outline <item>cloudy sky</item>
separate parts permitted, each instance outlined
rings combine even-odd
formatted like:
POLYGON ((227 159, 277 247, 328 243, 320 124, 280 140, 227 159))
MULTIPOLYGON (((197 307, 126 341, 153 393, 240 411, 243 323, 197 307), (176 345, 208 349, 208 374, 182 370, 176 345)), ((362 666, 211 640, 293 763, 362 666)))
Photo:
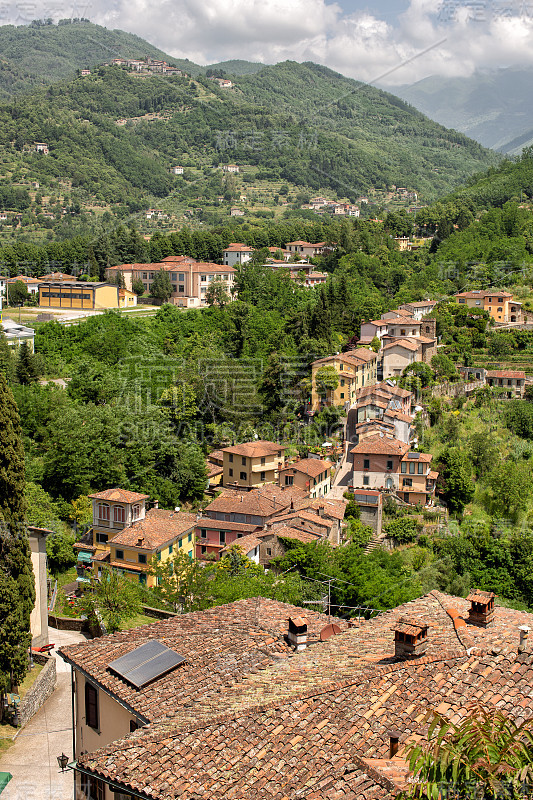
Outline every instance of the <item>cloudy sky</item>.
POLYGON ((429 75, 468 76, 476 70, 497 67, 533 65, 533 0, 376 0, 370 4, 363 0, 78 0, 73 8, 64 6, 64 0, 34 0, 35 16, 87 16, 95 23, 136 33, 170 54, 204 64, 235 58, 272 63, 287 59, 299 61, 310 60, 326 65, 348 76, 391 86, 413 82, 429 75))

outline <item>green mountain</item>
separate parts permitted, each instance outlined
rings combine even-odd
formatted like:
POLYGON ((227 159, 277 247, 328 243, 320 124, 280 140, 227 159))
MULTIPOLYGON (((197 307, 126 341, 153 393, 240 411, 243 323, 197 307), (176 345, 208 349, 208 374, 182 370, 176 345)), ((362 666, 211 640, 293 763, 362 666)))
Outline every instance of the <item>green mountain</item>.
POLYGON ((533 135, 533 69, 506 68, 487 72, 478 72, 468 78, 446 78, 431 76, 410 86, 404 86, 394 89, 396 93, 431 118, 446 126, 462 132, 486 146, 506 153, 515 153, 531 142, 533 135))
POLYGON ((243 166, 243 182, 263 181, 280 191, 285 181, 307 193, 321 191, 355 201, 360 194, 394 185, 408 187, 430 200, 465 182, 470 175, 498 162, 498 157, 462 135, 437 125, 394 96, 342 76, 318 65, 287 62, 233 79, 235 87, 226 91, 204 75, 195 79, 141 75, 116 67, 97 67, 91 75, 56 84, 0 105, 0 149, 4 178, 0 186, 0 199, 3 208, 27 214, 19 225, 44 224, 51 229, 65 217, 72 224, 78 220, 88 223, 105 210, 124 216, 170 198, 197 207, 220 195, 239 200, 239 190, 222 173, 220 165, 234 162, 243 166), (185 176, 173 176, 170 168, 177 163, 185 167, 185 176), (48 154, 37 152, 36 142, 47 144, 48 154))
POLYGON ((242 60, 230 60, 208 65, 202 69, 202 71, 213 70, 220 70, 229 75, 240 76, 254 74, 265 68, 265 65, 261 63, 242 60))
POLYGON ((34 23, 28 26, 0 26, 0 98, 4 98, 61 80, 72 78, 78 69, 90 68, 118 57, 141 58, 145 56, 164 60, 182 69, 189 74, 199 74, 203 69, 187 60, 175 59, 137 36, 118 30, 109 30, 86 20, 80 21, 63 20, 58 25, 34 23))

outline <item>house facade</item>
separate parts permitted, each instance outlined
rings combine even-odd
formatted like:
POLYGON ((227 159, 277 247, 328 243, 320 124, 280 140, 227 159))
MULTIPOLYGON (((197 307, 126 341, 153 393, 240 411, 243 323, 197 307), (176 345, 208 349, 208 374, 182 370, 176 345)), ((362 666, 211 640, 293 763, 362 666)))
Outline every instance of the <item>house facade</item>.
POLYGON ((8 293, 9 295, 9 287, 13 286, 16 283, 23 283, 27 290, 30 295, 37 295, 39 292, 39 288, 41 284, 41 280, 36 278, 25 276, 27 275, 19 275, 12 278, 7 279, 8 293))
POLYGON ((297 254, 309 257, 314 257, 323 254, 326 249, 326 242, 320 242, 315 244, 301 240, 297 240, 292 242, 288 242, 284 248, 291 254, 297 254))
POLYGON ((511 293, 495 289, 489 290, 474 290, 457 293, 454 297, 457 302, 470 308, 480 308, 488 312, 490 316, 496 322, 502 324, 515 322, 519 323, 523 322, 522 304, 514 299, 511 293))
POLYGON ((431 471, 432 455, 410 450, 409 444, 385 436, 377 435, 362 440, 350 451, 353 457, 353 485, 355 493, 360 489, 388 490, 396 493, 404 502, 414 505, 418 504, 427 505, 434 497, 437 474, 431 471))
POLYGON ((308 492, 313 499, 328 495, 331 489, 331 470, 333 466, 331 462, 320 459, 309 458, 305 458, 289 464, 284 465, 279 471, 279 486, 286 487, 294 486, 308 492))
POLYGON ((273 483, 277 481, 279 469, 283 462, 283 456, 285 448, 274 442, 259 440, 258 441, 235 445, 222 449, 223 457, 223 486, 231 485, 250 488, 261 486, 266 483, 273 483))
POLYGON ((234 281, 235 269, 228 265, 220 265, 208 262, 199 262, 187 256, 168 256, 160 262, 143 264, 125 264, 105 269, 107 278, 116 277, 118 273, 123 275, 126 288, 131 290, 134 280, 140 280, 143 284, 145 291, 149 293, 156 275, 161 270, 169 274, 172 292, 168 302, 177 306, 188 308, 201 307, 207 305, 206 295, 210 284, 214 281, 221 282, 231 297, 234 281))
POLYGON ((253 248, 241 243, 231 243, 223 252, 223 264, 232 267, 238 264, 242 264, 246 263, 250 260, 255 248, 253 248))
POLYGON ((526 377, 525 372, 521 371, 501 370, 488 370, 485 374, 485 382, 491 387, 505 391, 508 398, 523 398, 525 389, 526 377))
POLYGON ((374 351, 368 348, 356 348, 356 349, 317 360, 311 364, 312 378, 311 409, 315 412, 325 405, 347 407, 353 402, 359 389, 375 384, 377 380, 377 368, 378 356, 374 351), (335 389, 322 392, 317 387, 317 374, 322 367, 333 367, 338 375, 338 384, 335 389))

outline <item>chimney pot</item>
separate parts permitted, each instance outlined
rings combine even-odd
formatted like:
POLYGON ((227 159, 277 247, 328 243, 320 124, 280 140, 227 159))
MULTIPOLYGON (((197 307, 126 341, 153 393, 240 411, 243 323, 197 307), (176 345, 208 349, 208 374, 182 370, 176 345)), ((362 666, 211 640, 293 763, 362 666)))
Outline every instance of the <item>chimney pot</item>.
POLYGON ((154 499, 152 505, 152 506, 154 509, 158 509, 158 499, 154 499))
POLYGON ((389 741, 389 759, 391 759, 397 754, 399 746, 399 740, 401 735, 399 731, 393 730, 388 731, 389 741))
POLYGON ((525 651, 527 647, 527 642, 528 636, 530 629, 527 625, 519 625, 518 629, 520 633, 520 642, 518 650, 519 654, 520 653, 525 651))

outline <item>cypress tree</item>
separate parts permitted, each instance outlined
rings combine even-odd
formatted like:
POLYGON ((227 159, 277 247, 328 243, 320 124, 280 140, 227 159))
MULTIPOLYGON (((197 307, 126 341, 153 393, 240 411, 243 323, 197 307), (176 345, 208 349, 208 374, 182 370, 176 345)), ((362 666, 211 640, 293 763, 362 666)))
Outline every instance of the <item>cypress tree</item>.
POLYGON ((25 510, 24 494, 25 470, 20 421, 16 404, 4 374, 0 372, 0 611, 0 688, 19 683, 24 676, 27 665, 26 653, 31 642, 30 625, 30 616, 35 600, 35 584, 28 539, 24 518, 25 510))

